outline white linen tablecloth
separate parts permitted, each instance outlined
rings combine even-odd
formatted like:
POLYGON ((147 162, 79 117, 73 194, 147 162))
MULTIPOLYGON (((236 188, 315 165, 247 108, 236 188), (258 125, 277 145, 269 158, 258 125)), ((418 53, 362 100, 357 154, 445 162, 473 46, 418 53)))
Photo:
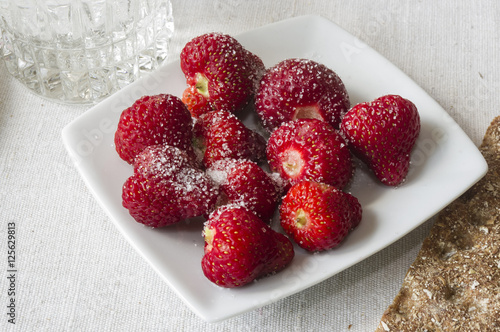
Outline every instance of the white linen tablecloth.
MULTIPOLYGON (((61 132, 64 126, 86 111, 90 106, 70 106, 53 103, 31 94, 0 65, 0 259, 2 268, 0 272, 0 331, 274 331, 374 331, 384 311, 398 291, 406 271, 414 259, 434 220, 429 220, 405 237, 362 262, 309 289, 261 308, 218 323, 206 323, 196 316, 161 279, 122 236, 92 196, 74 167, 62 143, 61 132), (16 225, 16 325, 8 323, 8 291, 7 240, 9 223, 16 225)), ((206 32, 217 31, 233 35, 291 17, 308 14, 322 15, 359 38, 391 61, 431 95, 453 118, 478 146, 492 118, 500 113, 500 2, 494 0, 477 2, 424 0, 407 2, 362 0, 350 1, 331 0, 317 1, 249 1, 239 0, 191 1, 173 0, 175 30, 169 60, 177 59, 182 48, 189 39, 206 32)))

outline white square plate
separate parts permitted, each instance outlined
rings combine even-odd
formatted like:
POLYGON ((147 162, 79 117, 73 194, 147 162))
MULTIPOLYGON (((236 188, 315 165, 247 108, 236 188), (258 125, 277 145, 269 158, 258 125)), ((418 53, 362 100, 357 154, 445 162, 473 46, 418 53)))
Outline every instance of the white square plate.
MULTIPOLYGON (((406 182, 396 189, 380 185, 363 166, 358 167, 349 189, 360 201, 364 210, 362 223, 338 248, 318 254, 310 254, 296 247, 296 256, 290 266, 280 273, 238 289, 221 289, 209 282, 203 275, 200 264, 203 253, 202 220, 192 220, 161 229, 151 229, 135 222, 121 204, 121 188, 127 177, 132 175, 132 167, 121 160, 114 149, 113 138, 121 111, 130 106, 139 96, 169 93, 180 97, 186 85, 178 60, 166 65, 151 75, 128 86, 92 108, 63 129, 63 138, 65 145, 83 178, 95 197, 124 236, 196 314, 207 321, 218 321, 273 302, 316 284, 361 261, 397 240, 430 218, 469 188, 485 174, 487 166, 480 152, 461 129, 436 102, 408 77, 386 59, 332 22, 318 16, 303 16, 276 23, 236 36, 245 47, 261 57, 267 68, 287 58, 297 57, 313 59, 326 65, 338 73, 347 87, 353 105, 360 102, 369 101, 386 94, 399 94, 415 103, 421 116, 422 130, 412 155, 412 163, 406 182)), ((256 128, 256 118, 253 112, 244 116, 244 121, 250 128, 256 128)))

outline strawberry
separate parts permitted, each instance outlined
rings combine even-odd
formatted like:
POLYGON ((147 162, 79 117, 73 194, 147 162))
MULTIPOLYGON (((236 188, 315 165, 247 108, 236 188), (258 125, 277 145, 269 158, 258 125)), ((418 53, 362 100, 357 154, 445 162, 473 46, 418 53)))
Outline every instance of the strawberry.
POLYGON ((119 121, 117 130, 114 137, 115 148, 121 158, 131 164, 133 164, 135 156, 141 152, 147 146, 165 143, 183 150, 191 151, 192 129, 192 119, 188 110, 181 100, 177 97, 166 94, 161 94, 153 96, 144 96, 138 99, 133 105, 122 112, 119 121))
POLYGON ((203 234, 205 240, 204 253, 201 264, 203 272, 209 280, 219 286, 227 288, 239 287, 249 283, 256 279, 279 271, 285 268, 294 257, 293 245, 286 236, 275 231, 245 207, 226 205, 213 212, 204 227, 203 234))
POLYGON ((255 86, 260 79, 265 69, 263 62, 259 57, 245 49, 236 39, 228 35, 217 33, 209 33, 194 38, 185 45, 180 55, 180 64, 188 85, 183 95, 183 99, 194 118, 210 111, 223 109, 235 112, 245 107, 255 95, 255 86))
POLYGON ((324 65, 311 60, 303 59, 287 59, 268 69, 262 78, 259 89, 255 98, 255 104, 256 110, 265 128, 270 132, 283 123, 292 120, 303 118, 313 118, 325 121, 337 129, 340 123, 342 116, 346 113, 350 106, 349 96, 341 79, 336 73, 324 65))
POLYGON ((322 251, 334 248, 339 245, 358 221, 360 210, 350 202, 360 204, 354 196, 346 197, 347 194, 332 186, 316 182, 308 181, 304 181, 295 185, 291 188, 283 199, 280 209, 280 221, 283 228, 287 234, 291 236, 296 243, 301 247, 309 251, 322 251))
POLYGON ((217 187, 205 173, 196 167, 196 163, 186 152, 171 146, 165 144, 148 146, 136 157, 134 165, 134 174, 126 180, 122 190, 122 205, 128 209, 131 216, 138 222, 153 227, 160 227, 176 223, 185 219, 206 214, 215 206, 218 195, 217 187))
POLYGON ((409 170, 411 151, 419 135, 421 126, 419 114, 416 107, 412 102, 397 95, 386 95, 367 103, 362 103, 354 106, 345 116, 342 121, 341 130, 354 154, 368 165, 378 179, 384 184, 390 186, 397 186, 403 182, 409 170))
POLYGON ((353 171, 350 153, 344 140, 337 131, 325 122, 315 119, 300 119, 294 121, 290 121, 283 124, 272 133, 268 141, 266 154, 271 171, 279 173, 284 180, 286 189, 302 180, 309 180, 331 184, 341 189, 350 181, 353 171))
POLYGON ((273 216, 279 199, 281 194, 281 188, 275 180, 256 163, 248 160, 225 159, 215 162, 206 172, 215 182, 220 184, 219 188, 222 198, 220 202, 221 205, 232 204, 237 204, 245 207, 252 211, 262 220, 269 223, 273 216))
POLYGON ((362 218, 362 207, 357 198, 356 197, 349 193, 343 192, 344 196, 347 200, 350 206, 351 212, 352 213, 351 220, 351 229, 353 229, 357 227, 360 223, 362 218))
POLYGON ((227 111, 222 110, 215 112, 210 112, 201 116, 195 123, 193 130, 193 139, 195 151, 201 156, 204 165, 208 167, 216 161, 227 158, 240 159, 247 159, 257 161, 265 160, 265 153, 266 143, 264 138, 259 134, 249 129, 233 114, 227 111))

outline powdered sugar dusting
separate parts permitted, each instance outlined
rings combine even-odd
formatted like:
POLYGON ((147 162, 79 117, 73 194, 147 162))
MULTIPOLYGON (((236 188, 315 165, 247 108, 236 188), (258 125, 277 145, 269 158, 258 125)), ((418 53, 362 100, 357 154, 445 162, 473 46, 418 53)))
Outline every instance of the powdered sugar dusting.
POLYGON ((349 96, 341 79, 336 73, 324 65, 309 59, 287 59, 277 64, 266 72, 263 77, 256 98, 256 110, 264 126, 270 132, 284 122, 300 118, 316 118, 325 121, 338 129, 342 116, 346 113, 350 106, 349 96))
POLYGON ((228 172, 226 168, 220 168, 216 166, 215 167, 211 167, 206 170, 206 174, 218 185, 220 185, 226 182, 228 172))
POLYGON ((192 91, 192 86, 196 86, 196 76, 203 75, 207 87, 203 102, 200 107, 200 111, 196 109, 197 105, 192 105, 193 113, 199 115, 215 110, 227 109, 231 112, 237 112, 246 106, 252 98, 256 90, 255 86, 260 79, 265 68, 261 58, 247 50, 234 38, 228 35, 220 33, 208 33, 194 38, 186 44, 180 54, 181 68, 186 78, 188 85, 192 85, 186 90, 192 91))
POLYGON ((143 175, 144 176, 152 176, 166 178, 172 178, 182 170, 188 167, 195 167, 193 162, 186 152, 170 145, 166 144, 158 145, 149 146, 142 151, 136 158, 134 165, 134 171, 143 175))
POLYGON ((278 201, 281 194, 281 188, 271 176, 256 163, 250 160, 236 159, 226 159, 215 162, 206 172, 207 174, 219 186, 220 194, 219 200, 221 204, 235 204, 247 208, 253 212, 264 221, 270 221, 274 213, 278 201))
POLYGON ((353 166, 350 153, 344 140, 337 131, 325 122, 315 119, 301 119, 293 121, 286 122, 272 133, 268 142, 267 151, 268 160, 271 171, 279 173, 284 181, 285 189, 303 180, 308 180, 322 182, 341 188, 345 187, 353 175, 353 166))
POLYGON ((218 197, 218 188, 208 176, 200 169, 196 167, 196 163, 186 152, 171 146, 165 144, 149 146, 137 158, 134 167, 134 175, 128 179, 123 188, 123 204, 129 211, 136 221, 152 227, 160 227, 198 216, 208 214, 215 205, 218 197))

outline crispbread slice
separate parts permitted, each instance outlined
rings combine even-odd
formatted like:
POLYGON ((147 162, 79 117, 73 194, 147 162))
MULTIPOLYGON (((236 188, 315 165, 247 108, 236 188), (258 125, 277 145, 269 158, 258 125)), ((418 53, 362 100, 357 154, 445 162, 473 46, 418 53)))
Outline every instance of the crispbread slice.
POLYGON ((488 171, 484 178, 446 208, 439 214, 415 261, 411 265, 404 279, 401 289, 382 317, 376 331, 463 331, 500 331, 500 116, 493 120, 486 133, 480 149, 488 164, 488 171))

